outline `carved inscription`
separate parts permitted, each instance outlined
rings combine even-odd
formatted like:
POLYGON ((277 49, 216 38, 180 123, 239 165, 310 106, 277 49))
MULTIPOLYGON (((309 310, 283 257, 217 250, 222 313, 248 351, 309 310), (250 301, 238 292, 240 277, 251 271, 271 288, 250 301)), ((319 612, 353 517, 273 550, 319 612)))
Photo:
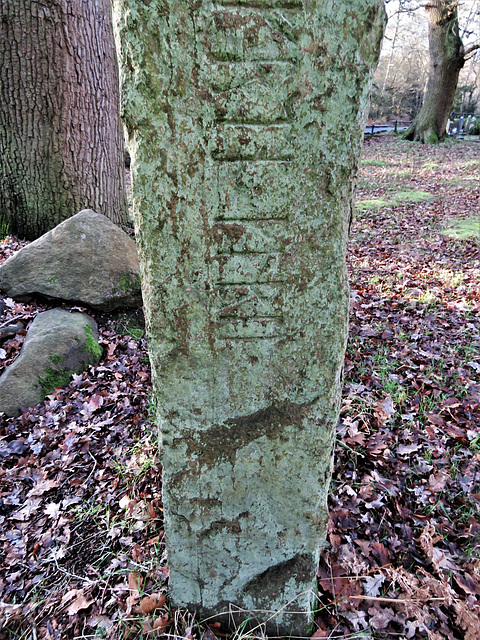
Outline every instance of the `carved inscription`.
POLYGON ((219 272, 215 288, 215 321, 218 327, 217 337, 221 340, 277 340, 283 337, 282 289, 283 285, 282 263, 289 244, 290 168, 294 155, 291 130, 293 120, 292 105, 298 93, 297 67, 300 54, 298 40, 298 20, 303 7, 301 0, 224 0, 213 4, 206 37, 208 62, 204 76, 214 109, 216 144, 213 154, 216 188, 219 195, 219 206, 212 230, 216 250, 215 261, 219 272))

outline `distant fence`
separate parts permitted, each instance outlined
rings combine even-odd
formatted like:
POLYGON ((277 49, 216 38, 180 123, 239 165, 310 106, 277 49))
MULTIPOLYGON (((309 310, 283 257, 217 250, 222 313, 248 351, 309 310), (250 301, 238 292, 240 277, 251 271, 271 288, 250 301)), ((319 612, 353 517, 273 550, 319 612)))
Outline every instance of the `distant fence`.
MULTIPOLYGON (((459 136, 470 135, 473 124, 480 119, 480 114, 460 114, 452 113, 447 124, 447 135, 454 137, 459 136)), ((407 130, 411 124, 411 121, 403 120, 396 120, 389 123, 380 123, 368 124, 365 128, 365 136, 379 135, 383 133, 396 133, 407 130)))
POLYGON ((366 126, 365 131, 365 135, 369 136, 378 135, 382 133, 386 133, 391 132, 397 133, 400 131, 405 131, 410 126, 411 122, 404 120, 396 120, 389 123, 380 123, 370 124, 366 126))

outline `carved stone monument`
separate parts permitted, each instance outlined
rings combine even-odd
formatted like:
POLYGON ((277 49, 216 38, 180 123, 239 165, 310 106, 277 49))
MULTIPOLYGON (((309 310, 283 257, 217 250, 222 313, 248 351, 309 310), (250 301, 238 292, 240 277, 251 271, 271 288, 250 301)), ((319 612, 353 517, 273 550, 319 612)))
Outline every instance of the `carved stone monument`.
POLYGON ((173 603, 211 616, 241 609, 238 619, 252 617, 282 634, 306 632, 314 602, 316 566, 327 523, 327 495, 341 388, 341 374, 347 333, 348 299, 345 253, 355 177, 363 130, 363 111, 383 29, 383 12, 380 0, 152 0, 148 2, 118 0, 117 17, 122 49, 125 115, 132 158, 136 224, 163 456, 165 525, 170 571, 170 591, 173 603))

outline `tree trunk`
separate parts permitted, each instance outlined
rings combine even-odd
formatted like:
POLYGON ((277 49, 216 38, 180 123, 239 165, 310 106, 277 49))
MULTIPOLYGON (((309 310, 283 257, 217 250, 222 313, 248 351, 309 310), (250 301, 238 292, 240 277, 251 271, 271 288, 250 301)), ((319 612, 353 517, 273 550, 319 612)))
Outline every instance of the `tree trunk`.
POLYGON ((405 136, 406 140, 419 141, 425 143, 436 143, 445 137, 447 124, 452 107, 460 71, 465 64, 464 48, 459 33, 457 9, 458 0, 430 0, 426 7, 429 29, 430 70, 423 102, 421 109, 405 136))
POLYGON ((326 535, 328 490, 341 391, 349 305, 345 253, 358 159, 362 145, 368 93, 384 27, 384 9, 381 0, 219 0, 215 3, 186 0, 118 0, 125 113, 132 159, 134 210, 155 393, 162 444, 164 515, 170 571, 169 589, 174 604, 205 614, 264 623, 270 635, 304 635, 311 620, 319 551, 326 535))
POLYGON ((110 0, 0 0, 0 224, 10 232, 27 239, 35 239, 81 210, 89 208, 105 215, 118 225, 126 222, 123 137, 119 111, 119 85, 110 0))

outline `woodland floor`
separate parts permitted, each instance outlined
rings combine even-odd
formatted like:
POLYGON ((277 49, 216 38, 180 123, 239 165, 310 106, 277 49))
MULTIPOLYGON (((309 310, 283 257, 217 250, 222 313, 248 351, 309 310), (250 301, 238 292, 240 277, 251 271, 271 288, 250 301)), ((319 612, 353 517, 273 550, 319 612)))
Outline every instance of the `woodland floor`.
MULTIPOLYGON (((480 141, 459 141, 433 147, 408 143, 391 136, 366 140, 359 178, 357 209, 348 255, 351 283, 351 335, 346 358, 344 395, 330 503, 329 540, 319 568, 319 602, 313 633, 314 638, 479 640, 480 628, 480 141)), ((185 612, 172 610, 168 602, 168 576, 162 526, 161 476, 150 395, 150 371, 141 318, 133 314, 98 316, 104 359, 19 418, 3 420, 0 432, 0 616, 0 638, 39 639, 168 637, 191 640, 215 640, 226 637, 219 627, 209 627, 185 612)), ((9 299, 0 324, 19 316, 26 324, 51 304, 38 300, 25 305, 9 299)), ((1 345, 0 370, 12 361, 21 346, 25 331, 1 345)), ((11 236, 0 244, 0 262, 22 245, 11 236)))

